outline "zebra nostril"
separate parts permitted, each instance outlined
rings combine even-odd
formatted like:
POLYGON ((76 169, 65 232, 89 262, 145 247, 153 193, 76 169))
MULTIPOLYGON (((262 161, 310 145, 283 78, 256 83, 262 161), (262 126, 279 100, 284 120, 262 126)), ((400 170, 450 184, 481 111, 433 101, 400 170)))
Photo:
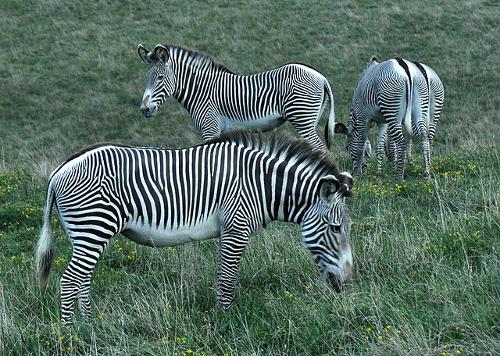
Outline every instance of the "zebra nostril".
POLYGON ((144 105, 141 105, 140 109, 142 113, 146 115, 150 114, 152 110, 148 107, 144 105))

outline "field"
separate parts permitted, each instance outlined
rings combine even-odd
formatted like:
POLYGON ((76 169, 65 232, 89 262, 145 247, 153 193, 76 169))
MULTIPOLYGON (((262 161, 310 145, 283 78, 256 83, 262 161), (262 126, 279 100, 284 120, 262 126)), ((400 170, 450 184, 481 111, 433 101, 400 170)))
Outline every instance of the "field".
MULTIPOLYGON (((3 0, 1 18, 0 95, 0 355, 53 354, 167 354, 202 355, 281 354, 295 355, 344 354, 472 355, 500 353, 500 297, 499 234, 500 166, 498 136, 500 129, 500 75, 499 38, 500 6, 496 0, 445 1, 344 1, 190 1, 180 4, 167 1, 98 1, 86 3, 63 0, 18 1, 3 0), (163 249, 144 248, 118 235, 98 263, 91 290, 95 319, 85 324, 77 312, 75 325, 69 328, 60 322, 58 282, 72 251, 55 214, 53 218, 56 258, 47 289, 39 289, 34 269, 34 247, 41 227, 47 176, 63 159, 88 144, 105 141, 145 146, 183 147, 202 141, 185 110, 173 99, 167 100, 154 119, 147 120, 139 111, 147 67, 136 54, 138 42, 150 48, 159 43, 172 43, 209 54, 237 73, 253 73, 294 61, 312 65, 328 78, 334 92, 337 121, 346 122, 353 88, 372 53, 385 58, 400 56, 433 66, 445 85, 445 105, 436 137, 432 168, 434 180, 423 177, 421 155, 417 148, 401 182, 387 166, 380 177, 375 174, 373 161, 366 175, 355 175, 355 196, 348 201, 353 223, 351 241, 354 257, 353 285, 338 294, 324 285, 312 260, 301 244, 298 225, 275 223, 252 239, 242 261, 235 305, 225 312, 215 304, 217 240, 163 249)), ((337 136, 333 156, 343 170, 351 169, 343 136, 337 136)), ((295 134, 287 123, 277 130, 295 134)))

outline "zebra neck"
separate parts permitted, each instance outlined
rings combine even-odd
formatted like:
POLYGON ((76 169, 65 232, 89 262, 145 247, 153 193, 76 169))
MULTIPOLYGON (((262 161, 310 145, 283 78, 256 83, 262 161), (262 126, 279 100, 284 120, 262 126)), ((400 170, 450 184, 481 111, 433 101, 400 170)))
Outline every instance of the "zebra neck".
POLYGON ((177 79, 176 88, 173 95, 186 109, 188 112, 192 113, 195 109, 194 107, 196 103, 204 103, 203 96, 208 97, 210 94, 210 88, 211 84, 214 80, 214 77, 217 73, 217 69, 212 67, 211 63, 197 63, 189 62, 189 59, 177 62, 174 62, 174 71, 177 79))
POLYGON ((271 220, 275 220, 289 222, 294 222, 300 224, 305 214, 308 210, 315 202, 317 182, 319 178, 315 172, 307 172, 307 169, 300 170, 292 166, 286 165, 282 168, 279 166, 272 176, 268 191, 267 208, 271 220))

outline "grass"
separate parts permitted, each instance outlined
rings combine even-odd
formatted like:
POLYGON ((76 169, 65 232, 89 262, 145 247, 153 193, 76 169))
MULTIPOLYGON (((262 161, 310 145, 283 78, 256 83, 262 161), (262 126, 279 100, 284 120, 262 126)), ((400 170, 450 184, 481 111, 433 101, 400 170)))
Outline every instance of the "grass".
MULTIPOLYGON (((0 354, 235 354, 471 354, 500 354, 499 193, 500 171, 498 143, 500 99, 498 92, 500 74, 497 51, 500 8, 494 1, 427 1, 417 2, 319 1, 310 3, 291 1, 262 4, 255 1, 188 2, 179 6, 157 1, 141 3, 96 1, 86 5, 62 0, 23 2, 9 0, 2 2, 0 70, 0 270, 0 354), (438 73, 446 86, 445 106, 437 134, 432 170, 436 178, 430 182, 423 177, 420 154, 416 149, 413 162, 406 167, 406 180, 398 181, 387 166, 381 176, 375 176, 373 162, 365 176, 355 176, 355 194, 349 204, 353 220, 354 280, 349 289, 337 294, 325 288, 307 251, 301 246, 298 226, 275 223, 251 240, 242 262, 235 306, 227 312, 215 306, 216 240, 165 249, 142 247, 118 235, 98 264, 91 291, 95 320, 66 327, 59 322, 58 281, 72 251, 65 235, 54 216, 57 255, 47 290, 38 289, 33 268, 33 251, 41 224, 48 173, 71 153, 96 141, 114 141, 128 144, 179 147, 202 141, 183 108, 174 100, 168 100, 153 121, 144 119, 138 109, 145 81, 145 66, 134 52, 138 42, 150 47, 162 41, 207 52, 236 72, 252 73, 297 60, 314 66, 328 78, 334 90, 337 120, 345 123, 354 86, 369 57, 376 52, 384 58, 396 55, 430 64, 438 73)), ((350 168, 343 137, 337 137, 335 157, 342 169, 350 168)), ((292 130, 286 124, 278 130, 292 130)))

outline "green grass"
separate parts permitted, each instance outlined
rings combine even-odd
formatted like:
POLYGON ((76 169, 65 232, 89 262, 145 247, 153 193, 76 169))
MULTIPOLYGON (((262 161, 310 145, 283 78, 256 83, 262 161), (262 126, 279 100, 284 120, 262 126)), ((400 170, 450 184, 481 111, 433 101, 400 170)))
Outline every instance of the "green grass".
MULTIPOLYGON (((500 7, 495 1, 377 1, 320 1, 316 2, 284 1, 262 4, 255 1, 189 2, 173 6, 166 2, 98 1, 86 4, 61 0, 24 2, 2 1, 0 72, 0 354, 98 353, 103 354, 380 354, 500 354, 499 198, 500 169, 498 143, 500 99, 500 66, 498 62, 500 7), (76 326, 68 329, 59 322, 58 281, 71 253, 70 244, 54 216, 54 232, 57 254, 48 289, 39 290, 33 268, 33 251, 41 225, 47 175, 58 163, 87 144, 104 141, 141 145, 179 147, 202 141, 183 108, 173 98, 165 103, 154 120, 146 120, 138 110, 147 68, 135 53, 138 42, 150 47, 158 43, 172 43, 208 53, 237 73, 252 73, 297 60, 314 66, 328 78, 334 91, 337 120, 345 123, 354 86, 369 57, 376 52, 384 58, 397 55, 429 64, 438 72, 446 88, 444 112, 438 129, 432 169, 436 180, 424 179, 421 154, 416 149, 413 162, 406 167, 406 180, 399 182, 387 166, 381 176, 375 176, 373 162, 365 176, 355 176, 355 195, 349 202, 353 223, 354 283, 339 294, 325 288, 307 251, 301 246, 298 226, 275 223, 251 240, 242 262, 234 308, 224 312, 215 303, 217 240, 165 249, 142 247, 118 235, 98 264, 91 291, 95 317, 91 323, 83 323, 78 313, 76 326)), ((342 169, 351 168, 342 136, 335 141, 335 157, 342 169)), ((292 131, 286 123, 277 130, 292 131)))

